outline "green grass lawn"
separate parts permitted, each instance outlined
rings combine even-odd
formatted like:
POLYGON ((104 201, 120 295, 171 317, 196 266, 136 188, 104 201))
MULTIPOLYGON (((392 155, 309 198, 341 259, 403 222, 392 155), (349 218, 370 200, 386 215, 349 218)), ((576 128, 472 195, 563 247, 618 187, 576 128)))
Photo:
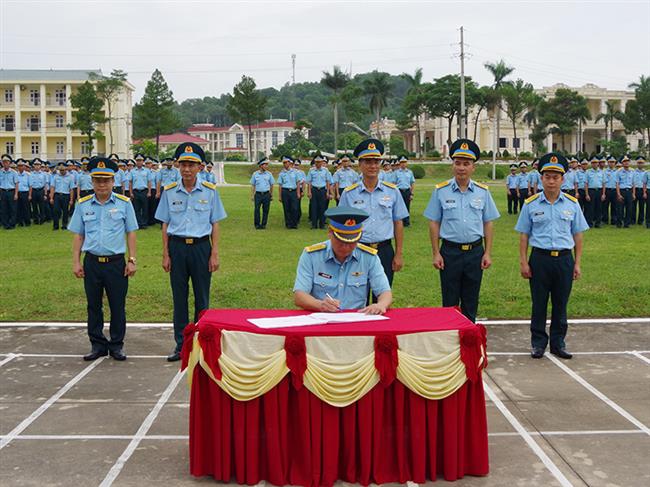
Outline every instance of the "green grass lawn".
MULTIPOLYGON (((211 306, 230 308, 293 308, 292 289, 297 261, 303 247, 326 238, 325 230, 310 230, 305 218, 307 203, 303 200, 303 220, 298 231, 284 230, 281 204, 274 198, 267 231, 255 231, 252 222, 253 210, 248 187, 226 187, 219 190, 229 216, 222 224, 221 268, 213 277, 211 306)), ((50 224, 0 232, 0 244, 4 254, 0 264, 1 321, 85 321, 86 317, 83 283, 71 274, 71 233, 63 231, 52 232, 50 224)), ((630 229, 603 228, 588 231, 585 236, 585 253, 583 259, 583 278, 575 283, 569 307, 570 317, 601 317, 650 316, 650 230, 636 225, 630 229)), ((506 194, 500 182, 491 189, 503 217, 496 221, 493 267, 484 273, 479 312, 479 317, 500 318, 528 318, 530 311, 529 283, 520 277, 518 262, 518 236, 513 228, 517 219, 505 212, 506 194)), ((405 268, 394 278, 395 307, 437 306, 441 304, 439 276, 432 266, 427 223, 422 213, 435 183, 444 177, 428 177, 417 182, 415 200, 412 206, 412 224, 405 235, 405 268)), ((131 281, 127 301, 128 321, 171 322, 172 307, 169 277, 161 269, 160 232, 156 226, 138 233, 138 272, 131 281)), ((240 178, 249 172, 246 166, 230 166, 226 175, 228 181, 238 173, 240 178)), ((477 171, 478 179, 485 180, 481 166, 477 171)), ((430 170, 439 175, 442 170, 433 165, 430 170)))

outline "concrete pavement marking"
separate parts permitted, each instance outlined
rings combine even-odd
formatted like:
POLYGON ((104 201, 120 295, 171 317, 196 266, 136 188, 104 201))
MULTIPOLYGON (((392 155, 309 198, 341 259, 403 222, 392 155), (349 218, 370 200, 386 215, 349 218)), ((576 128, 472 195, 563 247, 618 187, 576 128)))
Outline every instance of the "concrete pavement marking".
POLYGON ((90 364, 61 388, 35 411, 18 425, 0 441, 0 451, 39 417, 53 404, 67 392, 76 384, 87 375, 103 361, 106 357, 101 357, 90 364))
POLYGON ((571 482, 565 476, 532 437, 524 428, 520 422, 516 419, 501 400, 497 396, 490 386, 484 381, 484 389, 489 398, 497 407, 516 431, 519 436, 521 436, 531 449, 538 457, 545 466, 558 481, 562 487, 573 487, 571 482))
POLYGON ((12 353, 10 353, 1 361, 0 362, 0 366, 2 366, 9 362, 15 358, 17 357, 17 355, 12 353))
POLYGON ((100 487, 110 487, 120 473, 124 466, 143 439, 146 438, 146 433, 148 432, 163 406, 168 400, 184 375, 185 371, 179 371, 174 377, 171 382, 165 390, 154 407, 145 419, 134 437, 100 484, 100 487))
MULTIPOLYGON (((80 358, 83 356, 79 354, 41 354, 19 353, 9 353, 8 356, 14 355, 12 358, 22 357, 33 358, 37 358, 41 357, 46 358, 80 358)), ((166 355, 128 355, 128 358, 132 359, 157 358, 166 358, 166 355)), ((0 354, 1 357, 5 354, 0 354)), ((1 366, 4 361, 0 363, 1 366)))
MULTIPOLYGON (((575 355, 621 355, 630 354, 632 355, 646 353, 650 353, 650 351, 594 351, 592 352, 571 352, 575 355)), ((530 355, 530 352, 492 352, 488 351, 488 356, 492 355, 495 356, 526 356, 530 355)), ((642 358, 648 360, 645 356, 642 358)))
MULTIPOLYGON (((640 359, 648 364, 650 364, 650 359, 641 354, 644 353, 650 353, 646 351, 633 351, 635 352, 631 352, 631 354, 640 359)), ((1 362, 0 364, 1 366, 1 362)))
MULTIPOLYGON (((619 324, 623 323, 628 324, 650 324, 650 317, 631 317, 629 318, 593 318, 571 319, 567 320, 569 324, 599 324, 603 325, 608 324, 619 324)), ((497 320, 494 320, 477 318, 475 322, 485 325, 530 325, 530 319, 497 320)), ((550 324, 551 320, 547 319, 546 324, 550 324)))
POLYGON ((590 392, 638 428, 646 434, 650 436, 650 429, 637 419, 593 386, 574 371, 563 363, 557 358, 551 355, 546 357, 590 392))

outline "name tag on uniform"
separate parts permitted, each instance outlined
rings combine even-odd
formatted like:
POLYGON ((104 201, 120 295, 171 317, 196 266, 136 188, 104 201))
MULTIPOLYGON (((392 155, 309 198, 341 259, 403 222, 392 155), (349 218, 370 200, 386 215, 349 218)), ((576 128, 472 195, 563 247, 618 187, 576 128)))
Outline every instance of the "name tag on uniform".
POLYGON ((444 202, 448 204, 449 204, 457 202, 454 200, 456 199, 449 199, 444 202))
POLYGON ((544 212, 542 211, 538 211, 533 213, 533 216, 540 216, 544 215, 544 212))
POLYGON ((332 276, 328 274, 321 272, 319 272, 318 275, 324 278, 328 279, 332 279, 332 276))
POLYGON ((364 201, 362 200, 356 200, 358 201, 354 201, 353 204, 364 204, 364 201))
POLYGON ((88 211, 84 212, 84 215, 88 216, 92 216, 95 215, 95 212, 93 211, 88 211))
POLYGON ((176 200, 172 201, 172 203, 173 207, 175 205, 182 205, 183 203, 183 201, 181 200, 176 200))

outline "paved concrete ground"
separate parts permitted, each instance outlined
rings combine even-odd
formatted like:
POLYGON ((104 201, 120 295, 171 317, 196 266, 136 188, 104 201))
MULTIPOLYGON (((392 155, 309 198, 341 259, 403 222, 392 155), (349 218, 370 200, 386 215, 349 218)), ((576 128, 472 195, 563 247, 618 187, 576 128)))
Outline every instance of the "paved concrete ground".
MULTIPOLYGON (((211 479, 195 479, 188 474, 188 391, 185 379, 177 374, 178 367, 164 362, 164 355, 171 350, 171 328, 156 327, 131 327, 127 334, 128 362, 120 363, 108 358, 89 364, 79 358, 89 348, 83 327, 8 326, 0 325, 0 485, 84 485, 148 485, 161 482, 175 486, 214 484, 211 479)), ((490 364, 484 376, 487 393, 491 474, 484 478, 469 477, 454 483, 459 486, 649 486, 650 478, 650 323, 595 324, 571 324, 568 342, 571 350, 578 353, 571 362, 548 358, 534 361, 527 356, 528 334, 526 325, 488 325, 490 364)))

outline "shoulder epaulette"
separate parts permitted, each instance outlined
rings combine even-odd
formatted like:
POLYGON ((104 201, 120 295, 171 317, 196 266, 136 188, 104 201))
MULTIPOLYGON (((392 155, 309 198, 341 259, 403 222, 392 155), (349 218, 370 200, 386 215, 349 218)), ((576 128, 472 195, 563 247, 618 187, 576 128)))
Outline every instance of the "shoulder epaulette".
POLYGON ((130 198, 129 198, 126 196, 125 195, 116 193, 116 196, 117 198, 127 202, 130 202, 130 198))
POLYGON ((451 181, 445 181, 435 185, 436 189, 439 189, 444 187, 451 183, 449 182, 451 181))
POLYGON ((79 199, 78 202, 78 203, 82 203, 91 199, 94 196, 91 194, 86 196, 85 196, 79 199))
POLYGON ((305 247, 305 251, 309 253, 324 249, 326 248, 326 244, 324 243, 320 243, 305 247))
POLYGON ((533 201, 540 196, 541 193, 537 193, 533 195, 526 199, 525 198, 525 202, 526 204, 531 202, 533 201))
POLYGON ((373 255, 377 255, 378 252, 377 249, 376 249, 360 243, 358 243, 357 246, 360 249, 364 251, 373 255))
POLYGON ((478 182, 474 182, 474 184, 483 189, 488 190, 489 190, 489 188, 486 184, 478 182))
POLYGON ((178 182, 173 182, 169 184, 165 186, 164 185, 164 190, 168 190, 173 188, 177 186, 178 182))
POLYGON ((207 181, 203 181, 202 184, 207 187, 214 190, 217 188, 216 184, 207 181))
POLYGON ((355 183, 353 184, 348 186, 344 189, 344 193, 345 192, 349 191, 359 186, 359 183, 355 183))
POLYGON ((383 184, 389 187, 396 189, 397 187, 397 185, 396 184, 385 181, 382 181, 383 184))
POLYGON ((564 193, 564 195, 572 201, 577 203, 578 201, 579 200, 575 197, 567 193, 564 193))

